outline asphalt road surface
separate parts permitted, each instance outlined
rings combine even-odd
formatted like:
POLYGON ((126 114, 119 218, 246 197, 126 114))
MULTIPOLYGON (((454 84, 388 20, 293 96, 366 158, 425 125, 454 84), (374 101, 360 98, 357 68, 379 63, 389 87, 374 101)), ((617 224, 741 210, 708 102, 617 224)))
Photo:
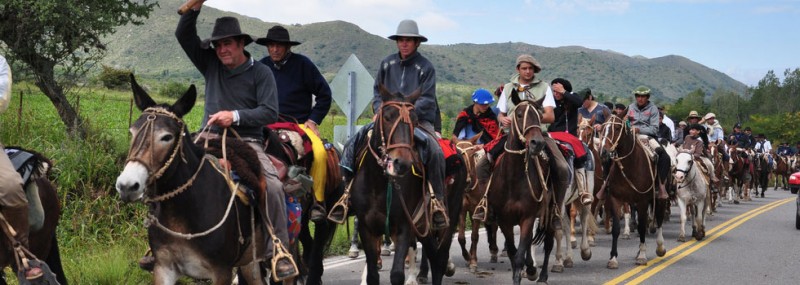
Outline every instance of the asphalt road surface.
MULTIPOLYGON (((706 222, 706 236, 701 242, 690 238, 687 242, 678 242, 679 228, 678 206, 672 206, 670 220, 664 223, 664 236, 667 253, 663 258, 655 255, 655 235, 647 234, 647 255, 649 262, 644 266, 635 266, 635 257, 638 250, 638 236, 633 228, 631 239, 619 241, 619 269, 613 270, 605 268, 610 254, 611 237, 602 227, 597 237, 597 245, 591 248, 593 255, 590 261, 581 261, 579 251, 575 251, 576 258, 574 267, 565 269, 564 273, 550 273, 548 284, 800 284, 800 230, 795 229, 796 196, 784 190, 773 191, 771 187, 764 198, 758 198, 736 205, 725 202, 706 222)), ((501 256, 498 263, 490 263, 485 233, 481 232, 478 250, 478 273, 470 273, 464 260, 461 256, 459 244, 455 239, 450 251, 452 260, 457 266, 455 276, 444 278, 444 284, 508 284, 512 283, 509 259, 501 256)), ((325 262, 325 274, 323 278, 325 284, 360 284, 365 261, 362 251, 358 258, 352 259, 345 256, 328 258, 325 262)), ((392 257, 384 256, 380 284, 389 284, 389 270, 392 265, 392 257)), ((540 245, 536 250, 537 264, 541 265, 543 251, 540 245)), ((502 249, 503 237, 498 231, 498 243, 502 249)), ((691 235, 691 226, 687 224, 687 235, 691 235)), ((522 284, 535 284, 523 278, 522 284)), ((554 259, 555 249, 551 257, 551 266, 554 259)))

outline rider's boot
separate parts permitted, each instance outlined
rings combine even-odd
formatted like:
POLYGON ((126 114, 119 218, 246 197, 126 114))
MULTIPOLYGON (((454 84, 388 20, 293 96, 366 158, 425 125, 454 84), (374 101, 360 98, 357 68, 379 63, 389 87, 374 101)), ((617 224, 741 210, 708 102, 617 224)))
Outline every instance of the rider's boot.
POLYGON ((593 199, 590 191, 588 188, 586 173, 585 169, 579 169, 575 171, 575 181, 577 189, 580 194, 580 202, 584 205, 590 205, 593 199))
MULTIPOLYGON (((0 210, 10 225, 16 232, 15 238, 24 248, 30 249, 28 241, 29 231, 28 208, 26 204, 21 206, 13 207, 3 206, 0 210)), ((39 267, 31 267, 25 270, 25 278, 28 280, 33 280, 43 276, 43 270, 39 267)))
POLYGON ((312 221, 315 223, 319 223, 325 221, 328 215, 324 205, 321 203, 325 203, 323 202, 322 202, 314 200, 314 202, 311 208, 310 219, 312 221))

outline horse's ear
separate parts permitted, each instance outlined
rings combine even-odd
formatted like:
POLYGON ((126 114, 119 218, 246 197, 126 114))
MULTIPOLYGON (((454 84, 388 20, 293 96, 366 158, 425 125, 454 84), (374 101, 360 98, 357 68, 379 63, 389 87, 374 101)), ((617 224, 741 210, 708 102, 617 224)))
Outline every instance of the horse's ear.
POLYGON ((379 93, 383 102, 385 103, 386 102, 391 101, 395 98, 394 97, 388 89, 383 84, 379 84, 379 93))
POLYGON ((512 89, 510 97, 514 105, 518 105, 521 101, 521 100, 519 96, 518 92, 516 88, 512 89))
POLYGON ((543 102, 545 98, 546 97, 542 97, 541 99, 534 101, 533 100, 534 106, 537 109, 541 109, 542 104, 543 106, 543 102))
POLYGON ((190 112, 194 105, 196 101, 197 94, 195 85, 193 83, 182 97, 172 105, 172 110, 178 117, 182 117, 186 114, 190 112))
POLYGON ((147 93, 136 81, 135 77, 131 72, 130 76, 130 80, 134 98, 135 103, 138 109, 142 111, 157 104, 155 102, 147 93))
POLYGON ((483 134, 483 131, 482 131, 477 134, 469 139, 472 145, 475 145, 480 138, 483 134))
POLYGON ((422 90, 418 88, 411 94, 405 97, 405 101, 409 103, 414 104, 418 98, 422 95, 421 91, 422 90))

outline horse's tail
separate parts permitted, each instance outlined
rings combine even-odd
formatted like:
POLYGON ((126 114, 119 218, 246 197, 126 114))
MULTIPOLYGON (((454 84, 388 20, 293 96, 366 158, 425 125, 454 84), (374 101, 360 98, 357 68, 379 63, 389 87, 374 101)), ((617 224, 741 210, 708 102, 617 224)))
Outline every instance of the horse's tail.
POLYGON ((56 234, 54 232, 51 242, 50 250, 45 261, 52 273, 56 274, 56 280, 62 285, 68 285, 67 279, 64 272, 60 255, 60 251, 58 245, 56 234))

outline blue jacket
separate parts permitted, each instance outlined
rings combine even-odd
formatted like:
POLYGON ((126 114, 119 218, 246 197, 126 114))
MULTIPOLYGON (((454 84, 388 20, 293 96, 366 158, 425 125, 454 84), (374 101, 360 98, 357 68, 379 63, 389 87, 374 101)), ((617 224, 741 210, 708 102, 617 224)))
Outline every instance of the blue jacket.
POLYGON ((441 120, 439 107, 435 92, 436 86, 436 77, 433 65, 423 56, 418 52, 416 52, 405 59, 401 61, 399 53, 395 53, 385 58, 381 63, 376 77, 374 86, 373 111, 377 114, 382 102, 379 92, 379 84, 383 84, 391 92, 398 92, 404 95, 409 95, 419 88, 422 94, 415 103, 415 110, 419 120, 429 122, 435 127, 436 131, 441 131, 441 120))
POLYGON ((327 81, 323 77, 318 69, 309 58, 303 55, 289 52, 281 63, 274 63, 269 56, 263 58, 259 61, 269 67, 274 75, 277 86, 279 106, 280 113, 294 118, 301 124, 309 119, 319 125, 329 112, 332 100, 332 93, 327 81))

